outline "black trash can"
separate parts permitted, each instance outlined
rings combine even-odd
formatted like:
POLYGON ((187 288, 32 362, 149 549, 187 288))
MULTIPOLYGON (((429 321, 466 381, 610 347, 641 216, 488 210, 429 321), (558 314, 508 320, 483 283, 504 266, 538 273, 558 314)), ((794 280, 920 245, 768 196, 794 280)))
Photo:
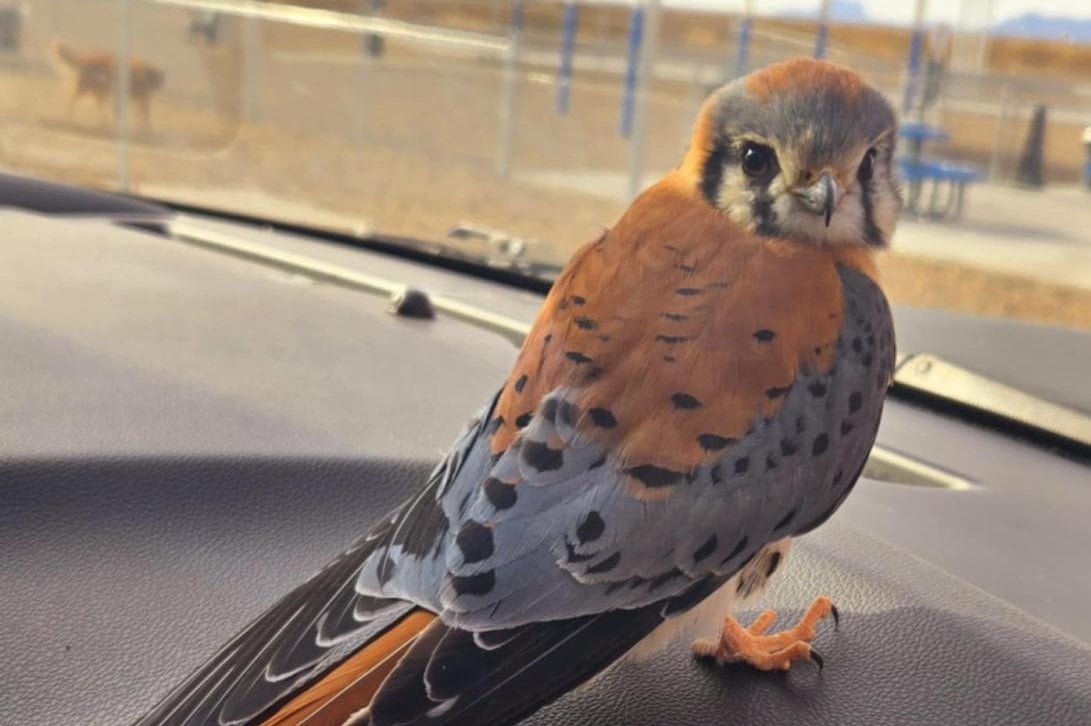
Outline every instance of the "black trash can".
POLYGON ((1044 170, 1044 148, 1047 125, 1047 107, 1042 104, 1037 104, 1034 109, 1023 153, 1020 159, 1016 174, 1016 182, 1024 187, 1035 188, 1041 188, 1045 185, 1044 170))

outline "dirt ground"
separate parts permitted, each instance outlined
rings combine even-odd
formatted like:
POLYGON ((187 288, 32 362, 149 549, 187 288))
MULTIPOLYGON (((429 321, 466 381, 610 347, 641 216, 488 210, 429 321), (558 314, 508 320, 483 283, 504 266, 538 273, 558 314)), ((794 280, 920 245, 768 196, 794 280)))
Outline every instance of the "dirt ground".
MULTIPOLYGON (((329 67, 270 66, 255 120, 242 121, 231 88, 212 89, 203 103, 166 94, 153 107, 153 129, 137 129, 127 165, 134 189, 153 188, 185 201, 237 208, 238 190, 258 190, 263 198, 288 202, 238 210, 307 223, 307 208, 339 215, 346 227, 443 240, 454 224, 465 220, 532 239, 531 254, 558 262, 618 217, 624 204, 608 198, 518 180, 521 171, 537 169, 626 169, 629 146, 615 134, 619 99, 615 90, 585 79, 574 88, 572 103, 582 111, 577 119, 552 112, 554 86, 528 72, 521 78, 519 112, 515 123, 512 178, 502 178, 494 168, 498 129, 492 101, 499 99, 496 70, 470 62, 456 72, 456 63, 415 67, 411 58, 390 57, 387 72, 370 75, 367 95, 382 102, 367 104, 365 115, 331 88, 327 96, 312 78, 333 77, 329 67), (475 104, 459 103, 468 96, 477 96, 475 104)), ((116 185, 119 164, 114 129, 89 103, 69 118, 59 77, 40 65, 0 68, 0 165, 30 173, 109 188, 116 185)), ((1091 330, 1091 292, 1047 284, 904 255, 887 254, 881 262, 889 295, 895 303, 1012 317, 1091 330)), ((645 169, 666 168, 679 156, 697 99, 657 88, 649 120, 649 148, 645 169)), ((203 68, 231 62, 227 58, 204 58, 203 68)), ((220 86, 238 75, 219 72, 220 86)))
MULTIPOLYGON (((1073 86, 1083 86, 1087 69, 1091 68, 1091 46, 995 37, 989 47, 987 66, 989 72, 1011 74, 1008 84, 995 75, 973 92, 984 100, 981 110, 938 104, 928 120, 950 132, 950 141, 928 152, 973 164, 984 170, 995 170, 1005 178, 1013 177, 1027 137, 1031 112, 1038 103, 1050 109, 1043 153, 1045 178, 1052 183, 1074 183, 1081 178, 1085 153, 1080 139, 1084 126, 1091 121, 1091 94, 1069 92, 1073 86)), ((830 29, 830 44, 837 49, 833 60, 854 65, 898 101, 910 39, 909 29, 867 25, 837 24, 830 29)), ((695 52, 711 58, 733 55, 738 18, 717 13, 690 13, 667 9, 660 49, 672 52, 695 52)), ((417 0, 389 6, 388 17, 497 35, 506 32, 506 9, 484 3, 417 0)), ((752 51, 754 59, 775 59, 785 54, 809 53, 814 30, 813 21, 766 18, 757 18, 752 51)), ((266 38, 270 47, 293 52, 315 52, 351 56, 359 53, 358 39, 315 29, 270 26, 266 38)), ((587 6, 581 10, 578 42, 623 43, 628 23, 627 9, 610 6, 587 6)), ((528 5, 527 31, 541 47, 555 48, 560 26, 560 4, 532 3, 528 5)), ((692 93, 682 83, 661 83, 662 94, 678 99, 692 93)), ((312 0, 311 5, 352 11, 355 0, 312 0)))
POLYGON ((884 288, 893 302, 924 308, 953 309, 976 314, 1022 319, 1091 330, 1091 292, 1076 288, 1047 284, 1025 278, 988 272, 961 265, 905 255, 887 254, 880 259, 884 288))

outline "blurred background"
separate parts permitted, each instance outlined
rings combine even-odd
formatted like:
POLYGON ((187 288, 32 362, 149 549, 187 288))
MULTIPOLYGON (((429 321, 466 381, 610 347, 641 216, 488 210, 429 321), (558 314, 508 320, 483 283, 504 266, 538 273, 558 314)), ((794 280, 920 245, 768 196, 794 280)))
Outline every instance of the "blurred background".
POLYGON ((1091 5, 1084 0, 918 0, 879 2, 840 0, 687 0, 634 2, 518 0, 0 0, 0 167, 20 172, 260 218, 346 232, 442 242, 501 265, 515 261, 529 270, 547 271, 614 221, 635 194, 679 161, 698 107, 712 89, 748 71, 793 56, 820 56, 851 67, 887 94, 904 118, 899 158, 909 205, 883 270, 890 295, 898 303, 1014 317, 1091 329, 1091 126, 1091 5))

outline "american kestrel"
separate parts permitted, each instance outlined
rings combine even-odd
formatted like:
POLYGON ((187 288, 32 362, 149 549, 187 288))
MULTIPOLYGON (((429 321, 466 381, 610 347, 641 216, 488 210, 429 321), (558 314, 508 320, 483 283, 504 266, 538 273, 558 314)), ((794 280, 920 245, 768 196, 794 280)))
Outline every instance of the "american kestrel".
POLYGON ((612 229, 577 251, 554 285, 500 390, 484 407, 419 492, 372 527, 365 536, 249 626, 143 719, 143 724, 357 723, 366 724, 507 724, 586 681, 623 656, 653 649, 687 626, 703 637, 691 646, 696 655, 746 662, 762 669, 787 669, 796 659, 820 661, 810 644, 816 622, 836 610, 821 596, 794 629, 768 636, 772 612, 745 628, 729 615, 732 605, 756 594, 785 561, 791 540, 821 524, 836 510, 858 479, 875 437, 895 355, 890 309, 878 283, 874 254, 891 240, 901 202, 893 168, 896 116, 884 98, 849 70, 821 61, 793 59, 720 88, 703 104, 682 164, 637 198, 612 229))

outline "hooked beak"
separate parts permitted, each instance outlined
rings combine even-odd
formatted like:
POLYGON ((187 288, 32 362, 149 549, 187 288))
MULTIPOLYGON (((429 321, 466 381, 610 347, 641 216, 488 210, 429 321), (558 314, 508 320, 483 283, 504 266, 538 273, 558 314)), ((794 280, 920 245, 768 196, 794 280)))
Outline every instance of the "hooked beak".
POLYGON ((841 190, 836 183, 830 171, 824 171, 815 182, 808 186, 797 189, 793 192, 806 208, 813 212, 824 216, 825 226, 829 226, 834 208, 841 197, 841 190))

